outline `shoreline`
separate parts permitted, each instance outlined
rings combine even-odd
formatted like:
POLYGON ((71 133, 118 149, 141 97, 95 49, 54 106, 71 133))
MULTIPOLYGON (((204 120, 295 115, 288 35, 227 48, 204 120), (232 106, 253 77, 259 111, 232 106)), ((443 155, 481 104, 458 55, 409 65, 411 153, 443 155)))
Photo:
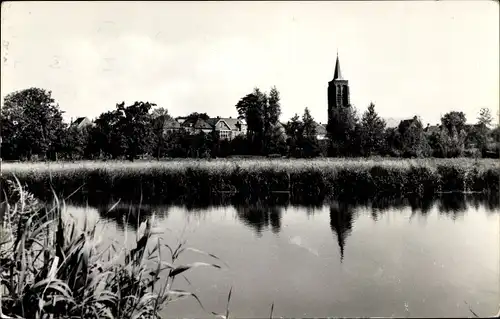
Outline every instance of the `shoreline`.
POLYGON ((495 160, 485 159, 417 159, 399 160, 379 158, 353 159, 327 159, 306 160, 302 159, 228 160, 186 160, 131 162, 100 162, 84 161, 80 162, 30 163, 2 165, 2 180, 17 178, 39 197, 52 196, 52 187, 59 194, 67 195, 76 191, 103 192, 112 196, 118 196, 132 199, 161 197, 167 199, 176 199, 188 196, 202 199, 219 194, 237 193, 244 197, 266 198, 275 193, 288 193, 293 197, 310 201, 332 196, 372 196, 385 194, 400 195, 415 193, 422 196, 447 192, 466 192, 493 193, 499 191, 500 177, 500 166, 495 160))

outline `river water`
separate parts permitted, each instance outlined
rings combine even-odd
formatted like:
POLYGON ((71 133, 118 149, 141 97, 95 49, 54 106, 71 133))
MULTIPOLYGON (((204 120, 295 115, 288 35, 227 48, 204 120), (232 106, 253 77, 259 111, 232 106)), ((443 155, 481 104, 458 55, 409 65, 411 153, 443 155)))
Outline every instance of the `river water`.
MULTIPOLYGON (((68 206, 66 212, 81 223, 85 218, 92 223, 97 223, 98 233, 105 242, 130 246, 134 244, 138 212, 144 216, 154 213, 157 228, 163 232, 164 243, 175 244, 179 238, 187 240, 187 245, 216 255, 228 265, 189 251, 179 260, 184 263, 196 261, 218 262, 223 268, 196 268, 185 273, 188 280, 176 280, 174 287, 197 293, 207 311, 225 314, 228 292, 232 286, 232 294, 229 308, 231 317, 259 318, 268 317, 273 303, 275 317, 377 316, 388 317, 471 317, 469 306, 480 316, 490 316, 498 311, 500 296, 499 264, 500 260, 500 210, 497 203, 447 198, 420 205, 405 204, 393 205, 362 205, 335 201, 313 206, 270 206, 262 204, 233 205, 195 209, 178 206, 141 205, 141 210, 133 204, 120 202, 110 214, 108 205, 95 207, 74 203, 68 206), (125 215, 130 216, 128 222, 122 221, 125 215)), ((168 305, 163 312, 165 317, 211 317, 209 313, 203 311, 194 299, 183 299, 168 305)))

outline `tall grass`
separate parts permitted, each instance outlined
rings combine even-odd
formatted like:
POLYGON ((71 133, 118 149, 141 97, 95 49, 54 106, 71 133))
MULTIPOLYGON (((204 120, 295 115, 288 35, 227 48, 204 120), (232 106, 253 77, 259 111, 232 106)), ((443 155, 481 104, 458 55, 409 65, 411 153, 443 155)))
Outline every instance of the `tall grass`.
POLYGON ((86 224, 80 230, 73 221, 64 221, 62 214, 65 204, 56 197, 53 205, 47 206, 31 201, 32 197, 18 184, 16 192, 19 197, 4 203, 2 207, 7 208, 2 229, 4 234, 0 242, 0 314, 2 318, 159 318, 160 310, 172 302, 187 297, 195 298, 203 309, 202 303, 194 293, 173 289, 175 279, 184 275, 188 270, 203 266, 222 268, 216 263, 197 262, 189 264, 178 264, 179 256, 188 250, 203 254, 215 259, 219 259, 215 256, 187 246, 185 242, 180 242, 174 247, 161 243, 159 238, 155 239, 154 216, 143 222, 137 231, 135 247, 131 249, 117 248, 113 245, 104 248, 95 234, 96 228, 86 224), (163 247, 169 252, 168 256, 162 255, 163 247), (13 222, 13 216, 17 221, 17 229, 13 222))
POLYGON ((313 199, 328 196, 373 196, 379 194, 434 194, 440 192, 499 192, 500 168, 498 161, 485 159, 480 160, 470 159, 321 159, 308 160, 298 159, 262 159, 255 160, 182 160, 159 162, 86 162, 64 163, 40 163, 32 164, 12 163, 3 165, 4 179, 14 174, 38 196, 52 196, 48 191, 52 185, 59 191, 72 192, 83 186, 84 191, 105 193, 109 195, 134 199, 140 194, 150 198, 178 199, 186 196, 204 198, 217 194, 238 193, 247 196, 265 197, 274 192, 287 192, 296 198, 313 199))

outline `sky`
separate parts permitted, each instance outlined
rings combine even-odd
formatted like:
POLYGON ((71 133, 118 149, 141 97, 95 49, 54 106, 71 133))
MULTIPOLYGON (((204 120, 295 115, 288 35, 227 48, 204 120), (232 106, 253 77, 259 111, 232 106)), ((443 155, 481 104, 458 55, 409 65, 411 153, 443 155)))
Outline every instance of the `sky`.
POLYGON ((419 115, 424 123, 437 123, 442 115, 452 110, 465 112, 468 122, 475 122, 480 108, 487 107, 496 119, 499 111, 499 1, 480 1, 351 1, 181 2, 2 2, 1 11, 1 89, 2 101, 8 93, 32 87, 39 87, 50 91, 65 113, 65 119, 87 116, 92 119, 123 101, 128 105, 138 101, 151 102, 165 108, 174 116, 182 116, 194 112, 207 112, 210 116, 237 117, 236 102, 257 87, 266 92, 275 84, 281 95, 282 121, 286 121, 296 113, 301 114, 306 106, 318 122, 327 123, 327 85, 333 77, 336 56, 338 51, 343 77, 349 81, 352 104, 362 113, 372 101, 381 117, 401 119, 419 115))

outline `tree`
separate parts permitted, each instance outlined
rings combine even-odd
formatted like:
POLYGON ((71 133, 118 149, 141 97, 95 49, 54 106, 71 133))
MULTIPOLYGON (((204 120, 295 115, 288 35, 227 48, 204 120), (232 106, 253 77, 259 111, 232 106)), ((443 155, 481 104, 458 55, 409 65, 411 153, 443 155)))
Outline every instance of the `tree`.
POLYGON ((445 114, 441 119, 442 126, 447 129, 448 132, 451 133, 454 127, 458 133, 465 129, 466 122, 466 118, 464 113, 462 112, 453 111, 445 114))
POLYGON ((90 134, 92 142, 89 147, 95 156, 107 155, 113 158, 118 158, 125 155, 129 160, 134 160, 137 156, 147 154, 153 151, 152 146, 155 145, 154 132, 150 110, 155 104, 147 102, 136 102, 128 107, 123 102, 116 105, 116 110, 103 113, 97 118, 90 134))
POLYGON ((492 130, 490 134, 494 142, 500 143, 500 127, 497 126, 497 127, 492 130))
POLYGON ((367 110, 363 115, 361 123, 361 144, 363 152, 367 157, 372 155, 381 153, 384 147, 385 121, 381 119, 378 115, 375 110, 375 105, 371 102, 367 110))
POLYGON ((385 154, 391 156, 395 157, 399 157, 401 154, 402 144, 402 140, 401 135, 399 132, 398 127, 390 127, 385 130, 384 137, 384 142, 385 140, 384 147, 385 145, 384 152, 385 154))
POLYGON ((466 139, 466 146, 475 145, 476 149, 481 150, 479 151, 484 152, 488 149, 490 130, 491 124, 493 119, 490 112, 489 108, 482 108, 479 113, 478 117, 478 121, 477 125, 471 126, 468 127, 466 139))
POLYGON ((186 121, 191 121, 195 122, 199 119, 206 121, 210 118, 207 114, 208 113, 201 113, 193 112, 187 116, 186 121))
POLYGON ((485 124, 479 123, 481 124, 473 125, 469 126, 465 132, 466 134, 465 140, 465 144, 466 148, 474 147, 475 149, 482 150, 486 148, 488 144, 489 130, 485 124))
POLYGON ((95 125, 91 128, 88 147, 89 148, 88 153, 97 158, 104 157, 110 157, 114 159, 124 155, 126 150, 126 142, 124 137, 119 130, 119 126, 121 115, 117 110, 112 110, 101 114, 94 122, 95 125))
POLYGON ((247 136, 243 135, 239 135, 232 139, 231 142, 231 153, 234 155, 248 155, 249 149, 247 136))
POLYGON ((337 156, 356 155, 359 151, 359 131, 358 118, 355 110, 351 105, 346 107, 342 107, 332 108, 330 111, 329 118, 327 126, 327 130, 330 141, 330 149, 329 156, 337 156))
POLYGON ((303 128, 303 132, 304 136, 311 139, 315 139, 316 137, 316 129, 315 122, 313 118, 310 113, 309 109, 306 107, 302 118, 303 128))
POLYGON ((282 126, 278 123, 279 124, 273 125, 270 128, 269 137, 267 147, 267 154, 278 154, 285 155, 287 150, 286 135, 282 126))
POLYGON ((153 143, 152 152, 158 160, 165 155, 164 149, 165 147, 165 121, 169 120, 173 120, 171 116, 166 112, 162 112, 164 110, 156 111, 160 109, 156 109, 152 111, 151 120, 151 125, 153 136, 153 143))
POLYGON ((289 154, 293 156, 297 156, 301 153, 300 146, 300 142, 303 135, 303 125, 298 114, 295 114, 285 126, 285 131, 287 135, 287 142, 289 150, 289 154))
POLYGON ((253 154, 262 154, 264 151, 264 145, 263 143, 265 134, 265 117, 268 118, 267 106, 268 100, 267 96, 256 87, 253 92, 240 99, 236 105, 237 110, 240 118, 246 119, 248 129, 247 130, 247 134, 253 154))
POLYGON ((300 135, 301 147, 306 157, 313 157, 319 155, 319 146, 317 142, 316 135, 317 135, 316 130, 316 124, 313 118, 310 113, 309 109, 306 106, 302 119, 302 137, 300 135))
POLYGON ((276 125, 278 122, 279 118, 281 114, 280 95, 279 92, 275 86, 273 86, 270 91, 269 94, 268 103, 269 105, 267 109, 267 113, 268 113, 267 117, 271 125, 276 125))
POLYGON ((447 113, 441 118, 441 122, 440 143, 442 146, 442 155, 445 157, 452 157, 463 156, 465 149, 465 142, 467 137, 466 128, 466 118, 463 112, 452 111, 452 112, 447 113))
POLYGON ((158 107, 158 108, 153 109, 151 113, 151 117, 154 119, 155 119, 161 116, 165 116, 166 119, 172 119, 172 117, 169 113, 167 109, 162 107, 158 107))
POLYGON ((80 128, 80 129, 74 126, 71 126, 66 129, 65 138, 63 142, 64 146, 63 145, 64 156, 68 159, 81 159, 85 157, 87 149, 87 145, 89 141, 89 131, 86 127, 80 128))
POLYGON ((270 152, 270 144, 276 144, 280 141, 270 141, 274 137, 279 137, 279 134, 275 134, 281 112, 280 97, 279 90, 274 86, 270 89, 269 96, 258 88, 254 88, 253 92, 240 99, 236 105, 239 119, 246 119, 248 127, 247 136, 251 146, 253 154, 264 154, 270 152))
POLYGON ((430 151, 424 131, 423 126, 420 120, 416 115, 413 119, 401 121, 398 127, 398 133, 399 141, 397 142, 401 155, 405 157, 420 157, 427 156, 430 151))
POLYGON ((31 159, 34 154, 46 158, 52 155, 57 157, 57 151, 61 150, 63 143, 64 131, 66 126, 63 122, 62 117, 63 112, 59 108, 59 106, 52 97, 51 92, 35 87, 11 93, 6 96, 1 112, 2 136, 2 151, 7 150, 7 155, 14 158, 24 158, 31 159))
POLYGON ((264 148, 266 153, 270 154, 272 152, 270 149, 272 143, 274 149, 276 145, 280 141, 278 140, 273 141, 273 137, 279 139, 279 135, 277 131, 277 126, 279 118, 281 114, 280 98, 279 93, 275 86, 271 88, 268 99, 266 97, 266 103, 263 103, 263 109, 264 133, 264 148))
POLYGON ((478 118, 478 124, 484 125, 485 127, 490 128, 493 120, 493 118, 489 109, 487 108, 481 108, 478 118))
POLYGON ((127 158, 131 160, 135 159, 138 155, 143 155, 150 152, 153 139, 153 130, 151 126, 151 116, 149 112, 152 107, 157 106, 153 103, 145 102, 136 102, 126 108, 124 101, 120 104, 117 104, 117 110, 120 115, 120 119, 118 123, 118 130, 125 139, 126 151, 127 158))
POLYGON ((287 124, 285 128, 285 133, 286 131, 287 136, 295 139, 299 139, 301 135, 302 137, 303 131, 303 125, 300 118, 298 114, 295 114, 290 120, 287 124))

